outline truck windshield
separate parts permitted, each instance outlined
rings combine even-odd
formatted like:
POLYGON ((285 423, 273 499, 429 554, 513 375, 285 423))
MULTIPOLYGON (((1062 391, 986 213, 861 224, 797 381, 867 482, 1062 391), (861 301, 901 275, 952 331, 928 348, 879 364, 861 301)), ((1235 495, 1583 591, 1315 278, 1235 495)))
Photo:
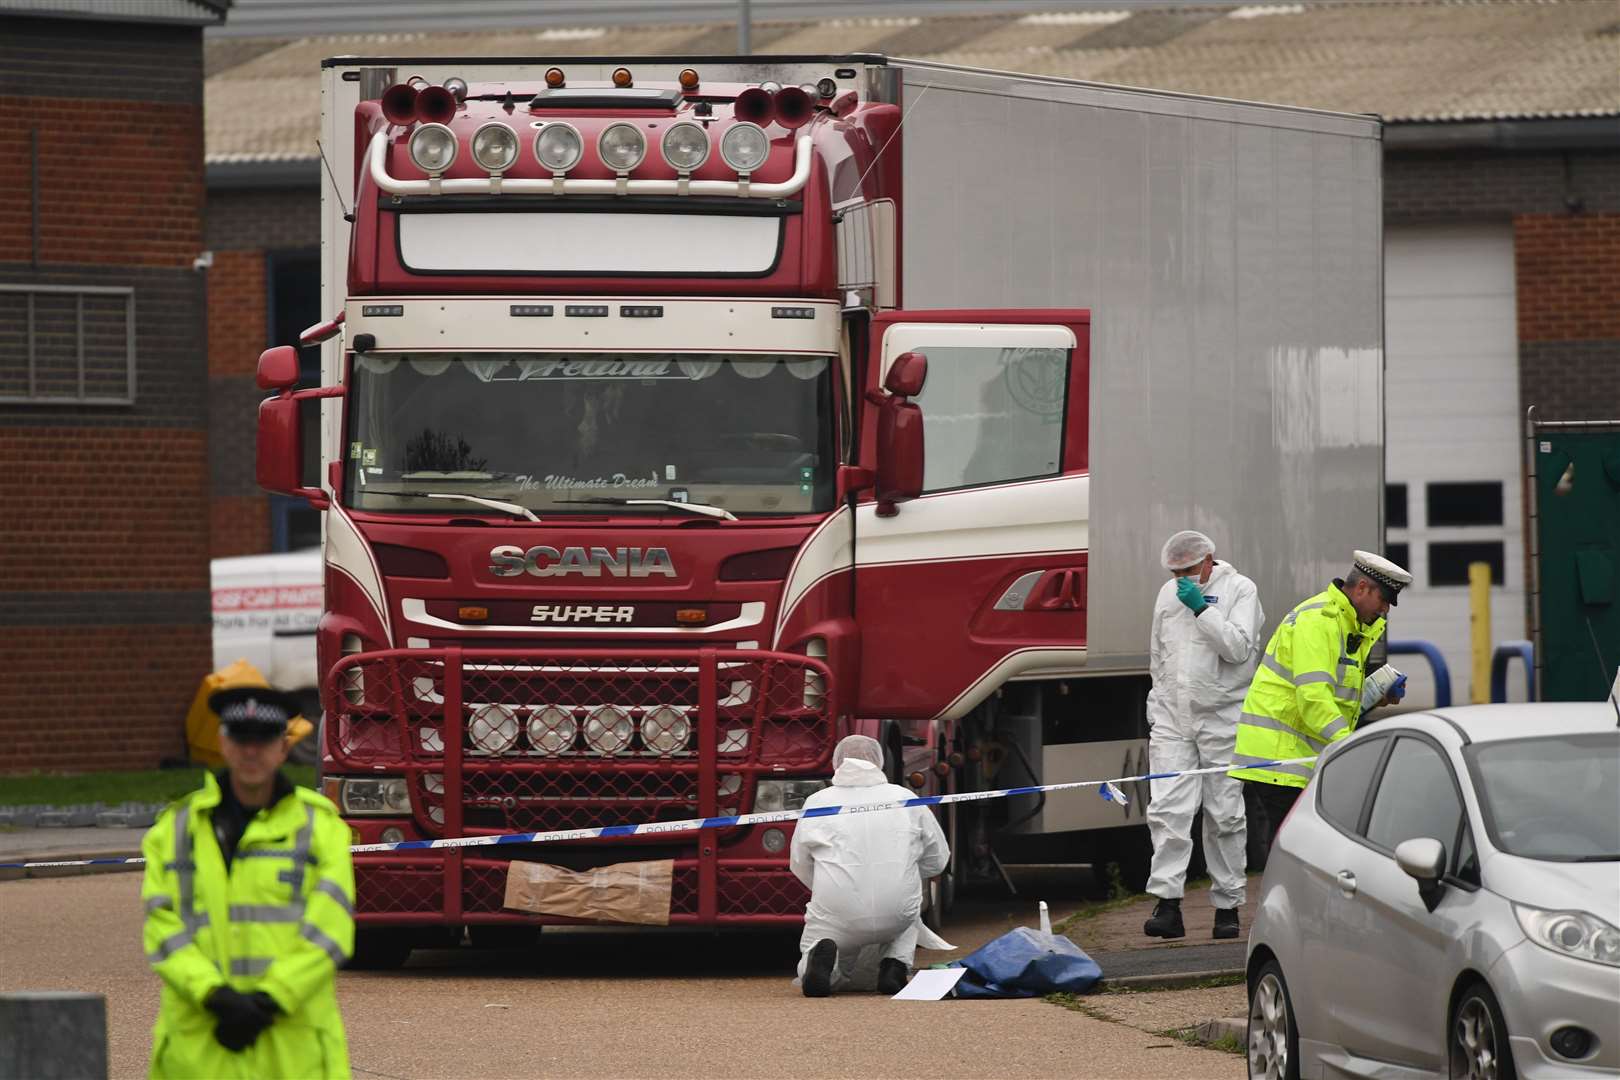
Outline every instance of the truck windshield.
MULTIPOLYGON (((609 499, 660 499, 711 505, 739 515, 804 513, 831 509, 835 468, 831 357, 812 355, 510 353, 461 357, 442 353, 355 355, 348 399, 345 500, 354 509, 466 516, 468 504, 412 497, 421 492, 459 493, 511 502, 538 512, 601 514, 609 499)), ((624 503, 612 513, 670 514, 668 506, 624 503)))

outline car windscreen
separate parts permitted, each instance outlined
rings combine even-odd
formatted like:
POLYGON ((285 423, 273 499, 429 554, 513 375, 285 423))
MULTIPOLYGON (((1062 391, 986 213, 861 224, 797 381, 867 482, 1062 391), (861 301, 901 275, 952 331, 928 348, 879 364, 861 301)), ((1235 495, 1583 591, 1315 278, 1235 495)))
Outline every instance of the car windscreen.
MULTIPOLYGON (((469 496, 503 501, 539 513, 602 512, 601 504, 640 500, 668 500, 719 507, 736 514, 790 514, 830 510, 834 497, 834 417, 830 356, 799 355, 511 353, 462 356, 427 353, 355 356, 348 395, 345 502, 359 510, 466 515, 469 496), (428 493, 463 497, 427 500, 428 493)), ((631 512, 668 512, 655 506, 631 505, 631 512)))
POLYGON ((1620 731, 1538 737, 1473 745, 1465 751, 1476 780, 1492 842, 1501 850, 1520 857, 1551 861, 1620 861, 1620 814, 1616 810, 1620 791, 1620 731))

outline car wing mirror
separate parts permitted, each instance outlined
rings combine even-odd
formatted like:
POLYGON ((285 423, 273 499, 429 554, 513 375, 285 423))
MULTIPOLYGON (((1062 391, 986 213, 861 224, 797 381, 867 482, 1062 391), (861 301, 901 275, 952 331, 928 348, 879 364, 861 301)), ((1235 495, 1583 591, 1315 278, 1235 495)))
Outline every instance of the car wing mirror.
POLYGON ((1406 840, 1397 846, 1394 855, 1397 863, 1403 871, 1417 881, 1419 894, 1429 912, 1435 911, 1444 890, 1442 880, 1445 870, 1447 857, 1444 845, 1438 840, 1425 837, 1406 840))

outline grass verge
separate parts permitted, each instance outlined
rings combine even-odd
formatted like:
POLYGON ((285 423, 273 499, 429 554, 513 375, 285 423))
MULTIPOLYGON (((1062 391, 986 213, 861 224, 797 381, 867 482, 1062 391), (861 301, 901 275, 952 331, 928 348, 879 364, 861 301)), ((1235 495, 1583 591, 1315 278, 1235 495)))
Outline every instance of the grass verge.
MULTIPOLYGON (((202 786, 204 768, 193 768, 71 774, 35 774, 0 777, 0 805, 70 806, 97 803, 112 805, 123 803, 167 803, 202 786)), ((283 769, 294 783, 306 787, 315 787, 315 768, 310 766, 288 764, 283 769)))
POLYGON ((1246 1055, 1246 1048, 1241 1039, 1234 1035, 1226 1034, 1210 1042, 1200 1038, 1197 1033, 1197 1028, 1182 1028, 1162 1031, 1154 1033, 1164 1037, 1172 1038, 1190 1045, 1197 1046, 1237 1055, 1246 1055))

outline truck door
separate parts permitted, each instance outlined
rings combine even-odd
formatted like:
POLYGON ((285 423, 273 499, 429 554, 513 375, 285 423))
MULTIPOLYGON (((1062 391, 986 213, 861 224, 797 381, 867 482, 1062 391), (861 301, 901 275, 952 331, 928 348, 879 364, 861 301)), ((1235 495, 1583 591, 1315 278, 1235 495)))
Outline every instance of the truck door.
MULTIPOLYGON (((962 716, 1008 678, 1077 675, 1084 660, 1087 624, 1089 312, 1081 310, 893 311, 875 318, 864 381, 868 392, 880 394, 889 368, 902 353, 924 353, 928 362, 924 388, 911 400, 920 406, 924 431, 923 493, 885 517, 872 500, 858 506, 855 526, 856 617, 861 629, 862 655, 858 715, 877 718, 952 719, 962 716)), ((859 455, 866 466, 875 465, 876 409, 866 409, 859 455)))

